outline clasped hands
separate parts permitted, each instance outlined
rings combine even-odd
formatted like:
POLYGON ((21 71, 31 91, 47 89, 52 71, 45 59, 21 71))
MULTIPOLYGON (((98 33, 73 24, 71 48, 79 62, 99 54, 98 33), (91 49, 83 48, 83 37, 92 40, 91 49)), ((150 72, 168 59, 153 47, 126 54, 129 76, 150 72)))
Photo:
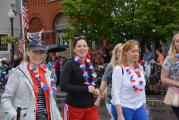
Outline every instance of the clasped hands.
POLYGON ((98 96, 99 94, 100 96, 100 90, 99 89, 94 87, 95 86, 88 86, 88 91, 93 94, 98 96))

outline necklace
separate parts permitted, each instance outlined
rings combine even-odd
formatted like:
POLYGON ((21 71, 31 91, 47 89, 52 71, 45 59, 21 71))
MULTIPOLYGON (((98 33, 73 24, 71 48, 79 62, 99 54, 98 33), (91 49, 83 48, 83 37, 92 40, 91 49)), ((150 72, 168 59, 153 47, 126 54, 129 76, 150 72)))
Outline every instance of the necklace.
POLYGON ((134 92, 140 92, 144 90, 144 82, 143 82, 140 69, 136 66, 135 65, 133 73, 132 71, 128 64, 126 64, 125 66, 124 64, 124 69, 129 77, 130 81, 130 83, 132 86, 134 92))
MULTIPOLYGON (((30 63, 28 66, 28 67, 32 74, 36 79, 37 81, 40 85, 43 90, 43 91, 47 91, 51 94, 55 94, 57 92, 56 83, 55 85, 55 81, 51 76, 50 78, 51 86, 49 86, 47 85, 47 81, 45 80, 41 80, 39 70, 31 65, 30 63)), ((39 65, 39 69, 41 69, 45 71, 45 74, 47 72, 47 68, 45 64, 43 65, 39 65)))
POLYGON ((90 85, 95 86, 96 85, 97 73, 96 73, 92 64, 90 60, 91 59, 86 58, 84 62, 80 61, 80 57, 79 56, 75 56, 74 59, 74 61, 78 63, 79 65, 80 63, 80 70, 82 71, 84 80, 86 81, 83 83, 89 86, 90 85), (89 70, 91 70, 92 74, 91 73, 92 77, 92 81, 89 80, 89 76, 85 62, 88 64, 89 70))
POLYGON ((176 58, 179 59, 179 52, 177 55, 176 53, 176 58))

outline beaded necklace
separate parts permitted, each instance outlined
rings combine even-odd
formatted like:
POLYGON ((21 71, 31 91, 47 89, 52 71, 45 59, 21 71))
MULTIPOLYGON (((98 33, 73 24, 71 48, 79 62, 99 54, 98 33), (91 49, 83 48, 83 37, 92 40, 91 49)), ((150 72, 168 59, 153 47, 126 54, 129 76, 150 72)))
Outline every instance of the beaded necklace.
MULTIPOLYGON (((57 92, 56 83, 55 85, 55 81, 51 76, 50 78, 51 86, 47 85, 47 82, 46 81, 42 81, 40 78, 39 70, 36 68, 31 66, 33 65, 29 64, 28 67, 30 71, 31 71, 33 76, 35 77, 38 83, 40 83, 41 87, 43 90, 43 91, 47 91, 51 94, 55 94, 57 92)), ((45 72, 46 73, 47 72, 47 68, 45 64, 43 65, 39 65, 39 69, 43 69, 45 72)))
POLYGON ((130 85, 131 83, 134 92, 140 92, 144 90, 144 82, 143 82, 140 69, 136 66, 134 67, 134 71, 132 72, 128 64, 126 64, 125 66, 124 64, 124 69, 128 75, 130 80, 130 85), (137 79, 135 79, 135 76, 137 76, 137 79))
POLYGON ((179 60, 179 53, 178 53, 175 55, 177 60, 178 58, 179 60))
POLYGON ((90 85, 95 86, 96 84, 97 74, 94 69, 94 68, 90 60, 91 59, 86 58, 85 60, 88 65, 90 70, 91 70, 92 74, 92 81, 89 80, 89 76, 85 62, 80 61, 80 57, 79 56, 75 56, 74 59, 74 61, 78 63, 79 65, 80 63, 80 70, 82 71, 84 80, 86 81, 83 83, 89 86, 90 85))

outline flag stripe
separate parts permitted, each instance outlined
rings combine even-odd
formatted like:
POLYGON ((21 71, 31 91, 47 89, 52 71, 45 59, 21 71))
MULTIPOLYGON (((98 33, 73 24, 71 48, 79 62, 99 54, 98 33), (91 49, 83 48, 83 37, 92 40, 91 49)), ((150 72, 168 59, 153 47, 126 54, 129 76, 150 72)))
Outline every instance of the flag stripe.
POLYGON ((24 49, 25 41, 25 37, 22 37, 20 41, 19 42, 19 51, 23 56, 23 54, 25 50, 24 51, 25 47, 24 49))
MULTIPOLYGON (((21 11, 22 9, 21 13, 22 17, 22 23, 23 29, 22 27, 23 30, 21 31, 24 31, 24 29, 28 30, 29 26, 29 21, 28 16, 27 12, 28 14, 28 8, 27 8, 25 0, 22 0, 22 2, 23 2, 21 7, 22 7, 21 11)), ((24 55, 25 49, 25 37, 24 32, 22 32, 20 36, 19 44, 18 49, 19 47, 19 53, 20 51, 21 55, 24 55)))
POLYGON ((28 13, 28 9, 25 3, 24 3, 22 7, 22 11, 23 23, 25 29, 28 29, 29 25, 29 21, 27 11, 28 13))

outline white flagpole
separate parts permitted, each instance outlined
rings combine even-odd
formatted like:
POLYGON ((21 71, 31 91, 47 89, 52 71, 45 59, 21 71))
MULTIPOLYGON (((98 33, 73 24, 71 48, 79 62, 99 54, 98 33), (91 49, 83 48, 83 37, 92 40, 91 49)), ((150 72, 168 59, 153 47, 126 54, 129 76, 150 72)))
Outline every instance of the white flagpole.
MULTIPOLYGON (((21 29, 22 33, 22 39, 24 37, 25 40, 25 36, 24 25, 23 12, 23 6, 24 8, 23 4, 23 0, 21 0, 21 19, 22 23, 21 21, 22 31, 21 29)), ((25 51, 26 53, 25 46, 25 42, 23 45, 23 51, 24 49, 23 56, 24 61, 25 59, 25 51)))

